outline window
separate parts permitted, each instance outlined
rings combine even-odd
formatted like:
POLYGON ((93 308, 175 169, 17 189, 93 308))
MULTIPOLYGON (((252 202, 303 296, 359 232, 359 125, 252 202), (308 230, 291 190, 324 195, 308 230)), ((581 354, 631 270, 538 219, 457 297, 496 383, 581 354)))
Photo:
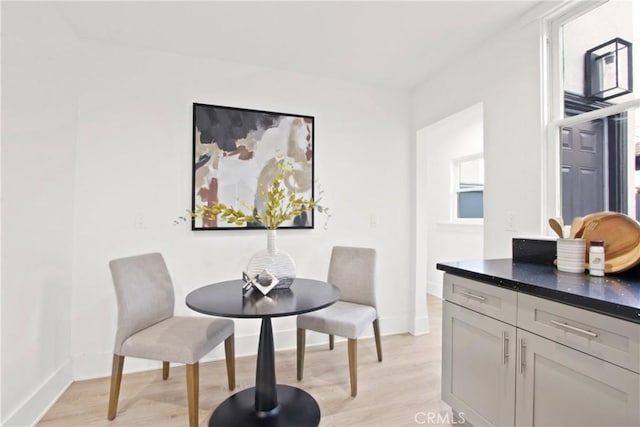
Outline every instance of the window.
POLYGON ((456 195, 455 218, 462 219, 479 219, 483 218, 483 201, 484 179, 484 161, 482 155, 476 155, 469 158, 469 157, 457 160, 454 167, 454 175, 456 178, 456 195))
POLYGON ((640 4, 623 1, 596 4, 592 2, 578 4, 571 10, 551 23, 549 28, 550 100, 548 134, 549 194, 547 216, 561 215, 566 223, 571 223, 573 218, 604 210, 623 212, 638 219, 636 211, 640 211, 638 191, 640 187, 640 157, 636 157, 640 131, 639 100, 631 82, 640 82, 639 69, 630 62, 633 46, 640 46, 640 4))

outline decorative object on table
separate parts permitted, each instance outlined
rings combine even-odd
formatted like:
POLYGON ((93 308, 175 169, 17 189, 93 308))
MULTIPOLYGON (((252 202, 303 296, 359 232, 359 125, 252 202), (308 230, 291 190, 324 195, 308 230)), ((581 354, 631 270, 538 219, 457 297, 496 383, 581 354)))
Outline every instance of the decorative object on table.
POLYGON ((253 278, 249 277, 244 270, 242 274, 243 276, 244 285, 242 287, 243 296, 244 296, 251 292, 254 288, 253 286, 255 282, 256 279, 257 281, 257 275, 253 278))
MULTIPOLYGON (((242 287, 243 295, 245 295, 254 288, 259 290, 263 295, 266 295, 280 283, 279 279, 272 273, 268 270, 264 269, 257 274, 252 276, 249 275, 245 272, 243 272, 243 280, 245 281, 245 285, 242 287)), ((287 286, 287 288, 291 285, 287 286)))
POLYGON ((286 252, 279 250, 276 245, 276 239, 277 233, 275 229, 269 229, 267 232, 267 249, 259 251, 251 257, 247 266, 247 273, 252 277, 257 276, 257 283, 261 286, 267 287, 273 283, 272 277, 276 279, 275 289, 280 289, 289 288, 295 279, 296 275, 296 266, 291 256, 286 252))
POLYGON ((288 171, 285 179, 281 180, 282 191, 308 201, 314 200, 314 164, 313 160, 314 144, 314 117, 194 103, 193 108, 193 146, 192 213, 203 207, 207 209, 206 214, 192 216, 192 230, 243 229, 254 228, 262 224, 269 228, 314 228, 313 209, 302 209, 284 218, 279 218, 277 226, 273 227, 269 224, 268 203, 264 189, 273 183, 276 176, 280 175, 282 165, 286 163, 288 171))

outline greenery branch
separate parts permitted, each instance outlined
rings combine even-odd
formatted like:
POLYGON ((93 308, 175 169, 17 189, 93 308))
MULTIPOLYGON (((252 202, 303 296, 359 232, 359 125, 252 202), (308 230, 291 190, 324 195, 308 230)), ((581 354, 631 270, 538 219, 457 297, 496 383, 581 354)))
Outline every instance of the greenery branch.
POLYGON ((195 218, 212 220, 219 218, 228 223, 240 226, 248 224, 262 224, 266 229, 275 230, 284 222, 291 220, 298 216, 315 209, 327 216, 327 221, 330 216, 327 208, 317 204, 313 199, 307 199, 294 193, 287 195, 284 182, 291 170, 282 160, 278 165, 278 170, 267 192, 261 189, 260 194, 265 197, 264 210, 262 214, 256 211, 254 207, 249 207, 251 214, 219 202, 213 202, 210 206, 202 205, 197 206, 195 212, 190 212, 190 217, 195 218))

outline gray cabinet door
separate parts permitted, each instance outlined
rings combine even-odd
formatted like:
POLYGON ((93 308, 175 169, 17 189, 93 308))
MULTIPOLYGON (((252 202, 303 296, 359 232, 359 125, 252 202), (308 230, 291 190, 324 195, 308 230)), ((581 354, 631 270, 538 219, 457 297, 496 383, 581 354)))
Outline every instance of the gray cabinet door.
POLYGON ((516 421, 518 426, 636 426, 640 425, 640 375, 602 360, 522 330, 518 329, 517 334, 518 356, 516 398, 516 421))
POLYGON ((445 300, 443 310, 442 399, 460 414, 461 418, 474 425, 507 426, 514 424, 516 345, 516 328, 507 324, 449 302, 445 300))

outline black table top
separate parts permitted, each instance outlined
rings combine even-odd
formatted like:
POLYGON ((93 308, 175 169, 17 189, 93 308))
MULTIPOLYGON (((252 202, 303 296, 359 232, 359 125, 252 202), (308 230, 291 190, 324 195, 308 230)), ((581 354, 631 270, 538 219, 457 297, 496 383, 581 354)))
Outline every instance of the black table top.
POLYGON ((336 286, 322 281, 300 278, 296 278, 292 285, 289 289, 273 289, 266 296, 256 289, 254 289, 244 297, 242 292, 243 280, 233 280, 216 283, 199 288, 189 293, 186 298, 186 305, 190 308, 201 313, 223 317, 246 318, 278 317, 299 314, 316 310, 326 307, 336 302, 340 296, 340 291, 336 286))
POLYGON ((522 263, 514 262, 510 259, 495 259, 489 260, 465 261, 438 263, 437 268, 449 273, 536 296, 556 301, 630 321, 640 323, 640 278, 630 275, 617 275, 609 274, 604 277, 596 277, 586 274, 566 273, 558 271, 553 265, 522 263))

